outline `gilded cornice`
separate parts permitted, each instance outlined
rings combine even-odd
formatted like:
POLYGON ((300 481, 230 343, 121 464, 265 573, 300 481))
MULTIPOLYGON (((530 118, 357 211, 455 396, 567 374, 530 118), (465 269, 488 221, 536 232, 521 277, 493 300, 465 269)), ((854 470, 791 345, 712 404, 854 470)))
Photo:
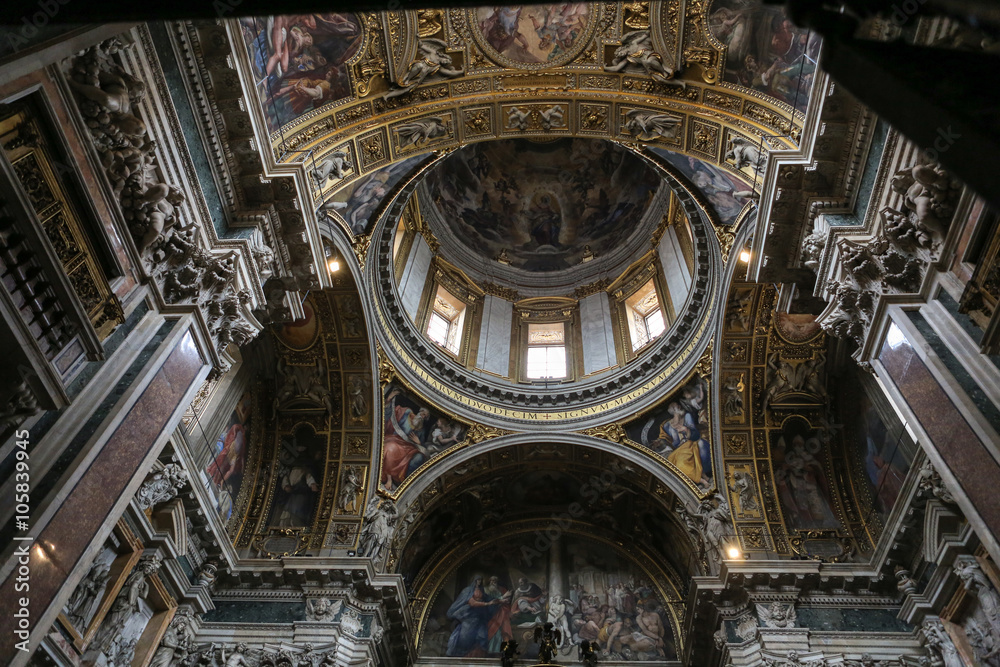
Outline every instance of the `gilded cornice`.
POLYGON ((661 2, 590 3, 585 37, 552 64, 518 63, 490 51, 472 21, 473 9, 396 11, 361 15, 366 41, 349 65, 354 95, 299 116, 270 136, 276 163, 295 163, 307 155, 316 160, 338 149, 357 158, 342 179, 334 179, 312 194, 317 202, 382 166, 433 149, 447 149, 477 141, 512 136, 589 136, 626 142, 635 140, 625 127, 624 114, 634 110, 678 115, 682 121, 676 136, 656 138, 655 144, 709 162, 745 177, 753 175, 724 160, 729 139, 739 136, 772 149, 795 149, 803 116, 787 104, 758 91, 720 81, 727 49, 707 30, 710 1, 665 0, 661 2), (657 56, 669 70, 677 70, 676 81, 657 80, 633 66, 621 71, 608 71, 616 49, 636 31, 647 31, 657 56), (417 45, 422 40, 436 40, 458 75, 430 75, 406 95, 384 96, 420 55, 417 45), (442 128, 432 140, 400 141, 398 127, 416 121, 439 122, 442 128), (540 112, 556 105, 563 105, 565 117, 559 123, 542 122, 540 112), (530 106, 528 121, 512 125, 508 120, 511 108, 530 106))
POLYGON ((791 150, 796 144, 781 135, 787 131, 787 116, 748 100, 742 92, 723 93, 698 84, 689 84, 683 98, 672 92, 673 88, 617 74, 593 75, 566 73, 559 78, 576 80, 567 88, 536 75, 472 77, 430 86, 429 99, 376 112, 368 100, 334 110, 285 136, 285 140, 275 145, 275 161, 296 160, 309 153, 318 161, 331 152, 346 151, 358 156, 357 166, 312 195, 318 201, 389 163, 434 150, 451 149, 479 141, 522 136, 560 136, 601 138, 627 143, 658 146, 710 162, 747 180, 754 177, 749 168, 739 169, 725 158, 727 144, 733 136, 747 138, 756 145, 763 137, 766 148, 791 150), (675 114, 683 119, 675 136, 638 143, 626 128, 626 114, 633 110, 675 114), (435 139, 404 146, 399 137, 399 126, 423 119, 440 119, 445 134, 435 139), (525 107, 525 95, 532 95, 528 129, 513 128, 508 121, 512 109, 525 107), (564 122, 545 128, 539 119, 540 112, 560 104, 565 110, 564 122), (603 87, 613 81, 614 88, 603 87))

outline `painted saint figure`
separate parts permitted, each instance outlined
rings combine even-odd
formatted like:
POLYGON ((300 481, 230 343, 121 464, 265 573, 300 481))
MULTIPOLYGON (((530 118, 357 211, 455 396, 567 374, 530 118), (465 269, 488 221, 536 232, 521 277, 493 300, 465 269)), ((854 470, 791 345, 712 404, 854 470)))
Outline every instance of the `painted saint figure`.
POLYGON ((447 611, 447 618, 457 622, 448 642, 446 655, 454 657, 485 657, 488 651, 489 635, 489 624, 501 602, 499 598, 490 598, 483 588, 482 577, 477 577, 458 596, 447 611))
POLYGON ((430 415, 428 408, 420 408, 415 411, 408 407, 396 404, 396 398, 400 393, 399 388, 392 388, 387 397, 383 443, 383 459, 381 477, 381 483, 390 490, 401 484, 408 474, 417 469, 427 458, 428 453, 424 440, 427 421, 430 415))

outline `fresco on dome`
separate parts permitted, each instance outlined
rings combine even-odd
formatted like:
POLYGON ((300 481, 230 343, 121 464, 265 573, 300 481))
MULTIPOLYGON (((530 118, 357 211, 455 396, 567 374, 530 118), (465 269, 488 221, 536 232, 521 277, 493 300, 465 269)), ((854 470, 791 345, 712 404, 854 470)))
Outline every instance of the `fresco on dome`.
POLYGON ((241 18, 240 23, 249 54, 258 95, 271 133, 306 113, 352 94, 347 62, 356 54, 363 41, 363 31, 359 20, 354 13, 324 13, 316 14, 241 18))
POLYGON ((829 458, 829 432, 810 428, 807 422, 800 418, 793 418, 786 421, 782 429, 771 432, 771 462, 774 473, 774 479, 788 530, 836 530, 841 524, 835 510, 834 491, 826 463, 829 458))
POLYGON ((707 383, 702 377, 695 375, 658 407, 624 425, 626 433, 631 440, 644 446, 664 457, 681 473, 701 488, 706 490, 711 488, 713 479, 711 434, 708 410, 708 392, 707 383))
POLYGON ((559 650, 559 661, 576 661, 578 644, 585 640, 597 643, 602 660, 635 662, 673 660, 678 658, 672 625, 665 601, 646 572, 621 553, 600 541, 565 533, 558 542, 543 550, 537 548, 538 533, 518 535, 486 546, 451 571, 437 590, 425 619, 420 654, 424 657, 497 658, 503 641, 517 640, 523 660, 537 658, 539 648, 532 640, 535 625, 549 620, 563 635, 559 650))
POLYGON ((402 179, 412 173, 419 164, 429 157, 421 154, 387 166, 357 180, 332 195, 321 207, 329 212, 334 212, 344 220, 355 235, 365 232, 382 203, 402 179))
POLYGON ((720 223, 727 225, 734 224, 743 208, 750 199, 752 188, 750 184, 737 176, 717 166, 697 158, 676 153, 662 148, 649 147, 655 154, 663 158, 688 178, 691 182, 714 207, 720 223))
POLYGON ((300 426, 293 434, 282 437, 278 454, 278 467, 277 472, 278 484, 269 517, 269 526, 283 528, 311 526, 324 476, 327 448, 326 435, 316 433, 308 426, 300 426))
POLYGON ((384 402, 384 421, 380 485, 386 490, 391 491, 398 487, 409 475, 423 464, 464 439, 465 427, 430 406, 424 401, 399 385, 391 384, 386 387, 384 402))
POLYGON ((206 485, 216 504, 216 509, 224 522, 229 520, 243 480, 251 426, 253 397, 251 391, 246 391, 236 405, 227 424, 215 442, 210 459, 203 472, 206 485))
POLYGON ((516 63, 529 64, 562 62, 580 48, 589 20, 589 6, 585 3, 557 3, 553 4, 502 6, 484 6, 476 10, 476 27, 484 40, 497 54, 516 63))
POLYGON ((610 141, 568 138, 545 142, 518 139, 479 143, 455 152, 431 170, 426 179, 429 194, 455 238, 476 253, 493 260, 502 253, 512 267, 539 273, 560 270, 580 263, 588 249, 598 257, 616 248, 635 230, 660 182, 657 173, 640 159, 610 141))
POLYGON ((714 0, 709 13, 709 27, 716 39, 727 46, 724 80, 759 91, 804 111, 807 105, 819 53, 820 41, 819 35, 793 25, 780 5, 764 5, 758 0, 714 0))

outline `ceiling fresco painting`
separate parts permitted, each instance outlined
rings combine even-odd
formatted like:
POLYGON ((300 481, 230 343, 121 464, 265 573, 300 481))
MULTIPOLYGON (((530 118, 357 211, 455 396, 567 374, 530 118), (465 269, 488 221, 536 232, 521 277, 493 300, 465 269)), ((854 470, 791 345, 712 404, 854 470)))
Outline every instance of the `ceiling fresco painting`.
POLYGON ((299 351, 306 350, 314 344, 319 334, 319 324, 311 301, 307 299, 302 303, 304 317, 300 320, 278 324, 273 327, 274 336, 284 345, 290 349, 299 351))
POLYGON ((775 476, 776 485, 788 527, 793 530, 817 531, 826 530, 835 530, 841 526, 834 509, 835 504, 832 482, 828 470, 829 441, 826 432, 811 428, 805 420, 792 418, 785 423, 782 429, 771 432, 771 461, 775 476))
MULTIPOLYGON (((851 393, 828 394, 828 338, 807 315, 783 315, 774 311, 777 294, 774 288, 735 282, 727 299, 722 340, 719 399, 722 410, 721 440, 725 479, 733 510, 734 527, 742 549, 750 553, 772 549, 777 553, 842 563, 858 553, 870 553, 882 530, 882 515, 878 510, 877 486, 868 483, 867 438, 882 438, 873 447, 877 454, 892 452, 877 422, 859 414, 858 383, 845 382, 851 393)), ((903 465, 899 462, 883 474, 887 501, 903 465)))
MULTIPOLYGON (((935 641, 992 624, 999 645, 1000 574, 983 559, 997 546, 978 533, 983 496, 965 493, 929 428, 957 423, 978 439, 990 426, 971 412, 995 368, 975 366, 991 336, 975 348, 951 319, 966 306, 951 250, 983 262, 1000 243, 994 214, 949 181, 948 206, 979 219, 960 230, 919 210, 919 173, 942 174, 911 144, 817 67, 820 40, 766 0, 591 1, 499 6, 355 8, 350 12, 133 24, 120 36, 0 86, 6 94, 28 81, 66 124, 60 156, 79 156, 80 203, 118 225, 97 225, 124 266, 113 286, 130 314, 108 341, 109 367, 78 366, 102 342, 86 328, 82 358, 28 358, 53 386, 32 406, 26 377, 7 410, 47 448, 78 422, 80 386, 111 396, 139 346, 161 345, 136 371, 136 402, 167 381, 171 402, 135 423, 158 436, 130 454, 120 493, 102 495, 78 550, 99 554, 52 589, 30 640, 54 662, 86 662, 101 645, 106 665, 428 667, 581 663, 583 667, 813 665, 904 667, 934 660, 935 641), (894 385, 893 355, 920 352, 936 384, 894 385), (105 164, 124 159, 111 146, 139 123, 141 168, 126 179, 105 164), (955 408, 935 423, 913 420, 929 389, 955 408), (878 280, 855 276, 861 251, 881 257, 878 280), (928 221, 942 226, 932 243, 903 243, 928 221), (833 225, 856 202, 871 225, 833 225), (118 184, 137 180, 148 191, 143 204, 118 184), (877 308, 877 281, 901 285, 877 308), (168 362, 190 366, 180 387, 168 362), (213 218, 244 228, 212 231, 213 218)), ((0 261, 59 265, 32 227, 30 182, 21 179, 0 208, 0 238, 33 246, 0 261)), ((39 476, 101 480, 83 456, 41 455, 39 476)), ((114 405, 93 439, 112 443, 120 426, 114 405)), ((83 516, 57 488, 59 518, 83 516)), ((14 143, 40 140, 8 117, 14 143)), ((48 60, 81 39, 38 50, 48 60)))
POLYGON ((256 399, 253 392, 248 390, 241 396, 234 409, 226 426, 215 442, 213 452, 214 456, 205 467, 203 474, 206 478, 206 486, 216 503, 216 508, 222 521, 229 522, 233 515, 234 504, 241 491, 253 423, 253 410, 256 399))
MULTIPOLYGON (((871 507, 862 507, 862 512, 875 512, 885 523, 901 493, 906 477, 917 454, 918 446, 910 436, 878 385, 866 374, 855 372, 851 374, 851 385, 863 389, 852 397, 857 403, 857 409, 845 425, 847 436, 855 450, 855 458, 864 468, 863 474, 854 474, 853 479, 867 489, 867 495, 873 501, 871 507)), ((851 400, 842 395, 840 400, 851 400)))
POLYGON ((512 267, 531 272, 553 272, 581 263, 585 254, 603 255, 618 245, 635 229, 660 181, 657 174, 638 157, 609 142, 584 139, 561 139, 553 141, 505 140, 478 144, 459 150, 434 167, 427 176, 428 201, 433 202, 455 238, 489 261, 503 253, 512 267))
POLYGON ((422 399, 398 384, 390 384, 385 388, 381 475, 380 486, 387 491, 393 491, 413 472, 446 450, 463 442, 466 431, 465 425, 431 407, 422 399))
POLYGON ((234 543, 267 554, 293 554, 305 549, 337 544, 353 549, 359 537, 364 495, 368 490, 370 462, 372 455, 373 399, 369 341, 356 288, 349 272, 342 271, 332 278, 333 287, 310 293, 302 303, 305 317, 300 321, 271 325, 268 349, 262 353, 272 358, 272 378, 262 378, 257 394, 264 403, 263 414, 255 415, 251 434, 265 433, 260 448, 250 447, 245 476, 257 474, 257 492, 248 499, 241 492, 233 515, 242 514, 242 522, 233 528, 234 543))
POLYGON ((489 56, 499 63, 520 67, 542 67, 559 65, 569 61, 580 52, 587 42, 595 19, 591 5, 584 3, 555 3, 539 5, 485 6, 470 11, 473 34, 489 56))
POLYGON ((352 91, 346 64, 356 55, 364 39, 361 23, 356 15, 351 13, 325 13, 241 19, 241 26, 253 68, 258 96, 265 113, 269 131, 274 132, 312 110, 350 96, 352 91))
POLYGON ((696 375, 653 410, 625 424, 625 431, 629 438, 665 458, 676 470, 704 491, 711 489, 713 477, 711 430, 708 409, 708 383, 700 376, 696 375))
POLYGON ((540 531, 513 536, 481 549, 452 570, 437 589, 424 621, 420 655, 428 657, 497 658, 503 641, 514 639, 523 648, 522 657, 530 659, 537 657, 538 648, 531 638, 536 624, 549 621, 563 634, 557 654, 564 658, 576 655, 577 645, 583 641, 598 642, 603 659, 634 662, 673 660, 678 657, 672 617, 653 577, 624 554, 604 542, 570 533, 546 540, 540 531))
POLYGON ((718 217, 718 221, 724 225, 733 225, 753 194, 753 188, 749 182, 707 161, 673 152, 659 147, 649 147, 651 151, 665 160, 683 174, 711 205, 718 217))
POLYGON ((281 528, 308 527, 312 525, 317 506, 320 489, 324 481, 325 464, 327 457, 327 442, 325 437, 316 433, 307 425, 303 425, 287 436, 281 438, 278 455, 277 475, 279 483, 269 515, 269 526, 281 528))
POLYGON ((358 235, 364 233, 374 221, 374 215, 401 180, 410 175, 427 159, 427 155, 419 155, 394 163, 367 175, 338 190, 321 205, 321 211, 338 216, 343 219, 353 234, 358 235))
POLYGON ((625 461, 613 452, 566 444, 530 444, 483 452, 437 476, 440 481, 425 488, 400 519, 401 528, 394 539, 390 559, 411 589, 424 589, 437 563, 458 543, 477 535, 492 536, 498 526, 511 522, 566 515, 583 524, 601 527, 594 534, 609 530, 629 534, 642 534, 650 538, 647 544, 655 553, 654 560, 670 573, 670 580, 681 587, 688 577, 699 572, 698 558, 672 509, 674 495, 644 467, 625 461))
POLYGON ((747 87, 778 99, 802 111, 806 109, 819 54, 820 35, 794 26, 781 6, 764 6, 753 0, 715 0, 710 9, 709 26, 714 37, 727 46, 724 81, 747 87))

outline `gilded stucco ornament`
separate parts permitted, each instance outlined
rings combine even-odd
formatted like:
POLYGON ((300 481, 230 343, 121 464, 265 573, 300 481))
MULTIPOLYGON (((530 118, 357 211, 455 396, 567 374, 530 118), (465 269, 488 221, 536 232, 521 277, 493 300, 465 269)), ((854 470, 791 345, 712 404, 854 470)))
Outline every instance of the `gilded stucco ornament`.
POLYGON ((661 55, 654 50, 649 30, 637 30, 623 36, 621 44, 615 51, 610 62, 604 66, 606 72, 627 72, 642 73, 659 83, 687 89, 686 82, 674 79, 680 71, 665 64, 661 55))
POLYGON ((379 381, 382 386, 388 383, 397 375, 396 368, 383 349, 380 344, 376 343, 378 366, 379 381))
POLYGON ((371 243, 371 233, 366 234, 361 234, 352 239, 351 244, 358 262, 360 266, 364 266, 371 243))
POLYGON ((583 433, 589 436, 623 444, 630 441, 623 427, 617 423, 613 423, 587 429, 583 433))
POLYGON ((383 96, 386 101, 409 93, 422 84, 449 78, 455 78, 461 76, 465 73, 464 68, 456 67, 451 56, 445 51, 448 47, 444 41, 437 39, 422 39, 418 45, 418 58, 410 63, 405 73, 394 83, 393 88, 383 96))
POLYGON ((467 431, 463 444, 468 445, 477 444, 481 442, 511 434, 513 431, 481 424, 473 424, 467 431))

